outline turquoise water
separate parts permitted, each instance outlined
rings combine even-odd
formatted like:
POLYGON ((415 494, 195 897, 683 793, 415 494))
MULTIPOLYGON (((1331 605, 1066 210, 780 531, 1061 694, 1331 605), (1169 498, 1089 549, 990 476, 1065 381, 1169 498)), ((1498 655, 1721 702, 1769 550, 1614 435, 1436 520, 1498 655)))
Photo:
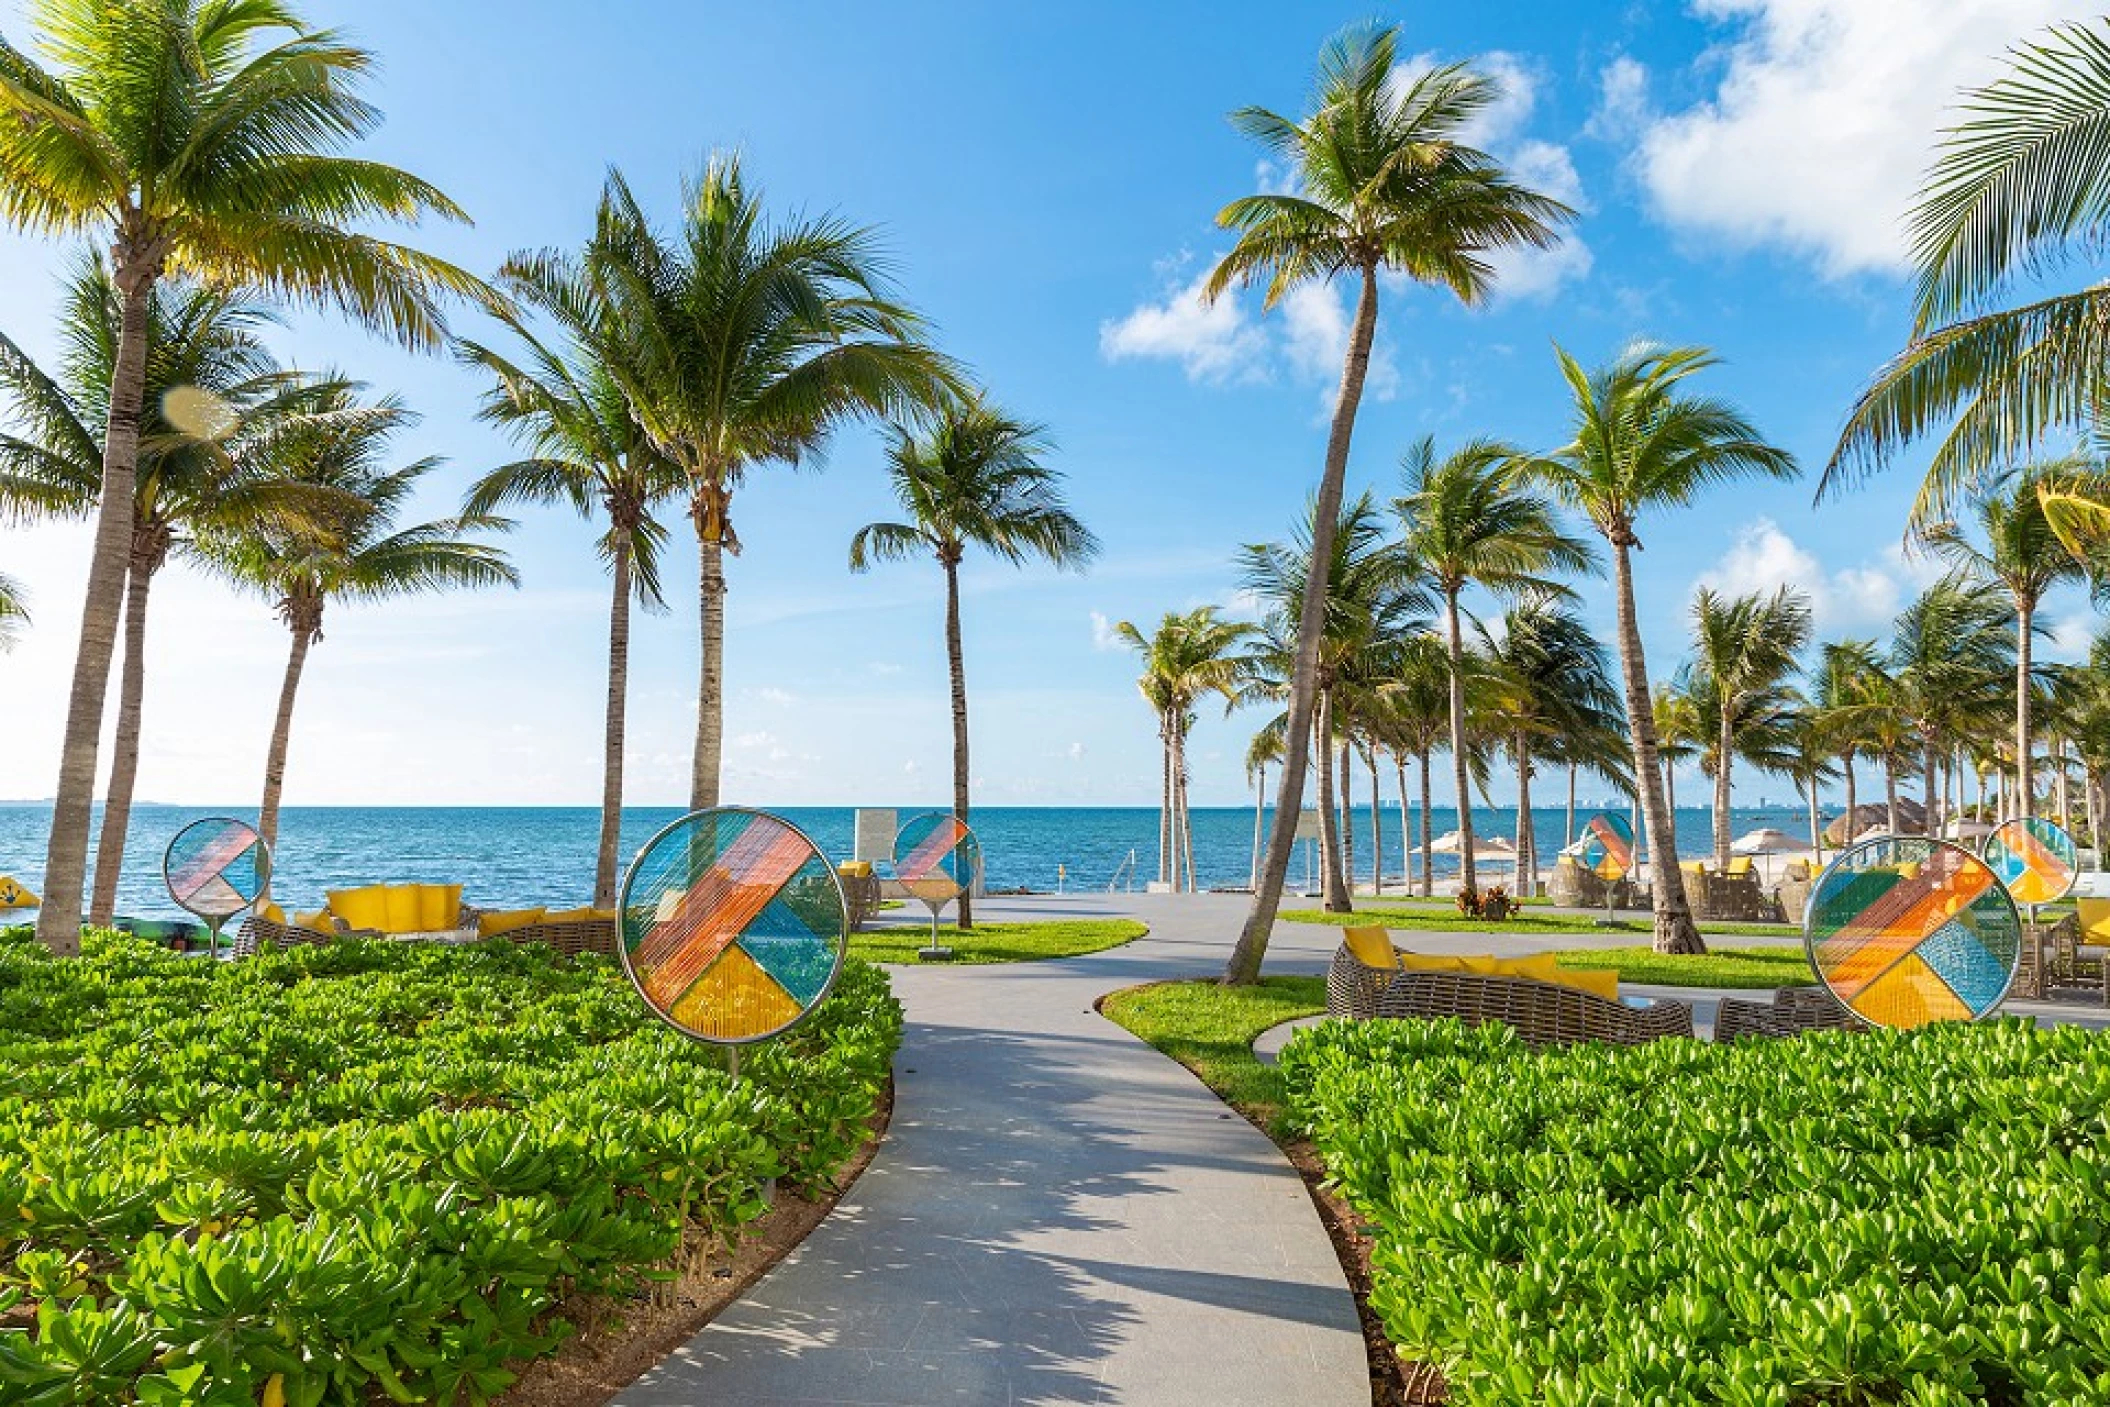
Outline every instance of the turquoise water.
MULTIPOLYGON (((382 881, 464 883, 466 900, 483 907, 576 906, 590 900, 599 814, 591 808, 290 808, 282 813, 274 892, 290 909, 316 906, 325 889, 382 881)), ((1148 808, 987 808, 974 815, 990 888, 1106 889, 1135 853, 1135 888, 1156 877, 1157 812, 1148 808)), ((160 878, 163 849, 183 824, 209 814, 245 815, 244 808, 142 806, 135 810, 120 893, 120 912, 146 917, 177 915, 160 878)), ((1204 888, 1245 886, 1251 872, 1254 817, 1251 808, 1207 808, 1193 811, 1197 879, 1204 888)), ((0 805, 0 871, 40 889, 50 819, 47 806, 0 805)), ((791 808, 780 812, 838 859, 851 856, 854 821, 852 808, 791 808)), ((621 844, 625 862, 659 829, 682 814, 672 808, 627 810, 621 844)), ((1773 824, 1795 835, 1807 829, 1803 811, 1792 807, 1737 810, 1735 831, 1773 824)), ((1711 819, 1704 809, 1678 812, 1679 849, 1688 856, 1709 852, 1711 819)), ((1565 842, 1565 808, 1539 808, 1535 819, 1541 854, 1548 858, 1565 842)), ((1514 809, 1475 809, 1475 826, 1481 834, 1515 837, 1514 809)), ((1383 819, 1387 876, 1402 874, 1398 810, 1388 806, 1383 819)), ((1367 806, 1357 812, 1356 869, 1365 883, 1370 869, 1370 818, 1367 806)), ((1289 875, 1293 887, 1307 883, 1310 847, 1300 845, 1289 875)), ((1431 820, 1438 836, 1456 827, 1454 811, 1435 807, 1431 820)), ((1455 874, 1455 860, 1437 856, 1437 877, 1455 874)))

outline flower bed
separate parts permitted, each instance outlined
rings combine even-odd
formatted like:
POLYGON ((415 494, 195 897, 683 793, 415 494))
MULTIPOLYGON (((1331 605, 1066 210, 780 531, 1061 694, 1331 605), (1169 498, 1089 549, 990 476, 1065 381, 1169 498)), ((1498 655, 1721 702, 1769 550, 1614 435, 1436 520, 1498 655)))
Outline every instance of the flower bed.
POLYGON ((1958 1404, 2110 1402, 2110 1038, 2074 1028, 2040 1030, 2020 1022, 1715 1046, 1687 1041, 1531 1053, 1503 1027, 1377 1021, 1327 1023, 1296 1036, 1281 1057, 1293 1121, 1307 1129, 1345 1197, 1378 1227, 1370 1302, 1403 1355, 1443 1367, 1454 1403, 1958 1404))
POLYGON ((748 1052, 735 1085, 717 1057, 652 1021, 612 963, 495 942, 471 947, 347 943, 264 954, 236 965, 180 958, 116 935, 92 936, 84 959, 53 962, 19 933, 0 941, 0 1324, 0 1400, 12 1403, 285 1404, 484 1401, 513 1381, 507 1363, 552 1350, 571 1330, 557 1310, 569 1296, 632 1291, 699 1247, 729 1241, 763 1211, 772 1178, 802 1189, 822 1183, 862 1142, 901 1034, 900 1010, 879 970, 852 961, 820 1014, 792 1035, 748 1052))

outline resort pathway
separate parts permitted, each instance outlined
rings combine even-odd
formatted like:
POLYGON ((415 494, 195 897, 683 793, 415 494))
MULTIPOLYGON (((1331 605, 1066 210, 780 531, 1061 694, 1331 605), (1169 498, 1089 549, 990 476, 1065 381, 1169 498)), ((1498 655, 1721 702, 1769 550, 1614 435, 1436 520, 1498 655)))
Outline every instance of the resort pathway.
MULTIPOLYGON (((1220 973, 1247 902, 1238 896, 1088 896, 988 901, 977 909, 987 920, 1132 915, 1152 925, 1149 937, 1104 954, 1056 962, 894 971, 908 1017, 891 1126, 873 1165, 829 1218, 746 1297, 616 1399, 620 1407, 787 1407, 791 1404, 1307 1404, 1311 1407, 1364 1407, 1371 1394, 1357 1314, 1334 1253, 1300 1179, 1275 1147, 1183 1070, 1093 1011, 1098 996, 1142 981, 1220 973)), ((1269 971, 1321 972, 1339 938, 1332 929, 1282 925, 1270 950, 1269 971)))

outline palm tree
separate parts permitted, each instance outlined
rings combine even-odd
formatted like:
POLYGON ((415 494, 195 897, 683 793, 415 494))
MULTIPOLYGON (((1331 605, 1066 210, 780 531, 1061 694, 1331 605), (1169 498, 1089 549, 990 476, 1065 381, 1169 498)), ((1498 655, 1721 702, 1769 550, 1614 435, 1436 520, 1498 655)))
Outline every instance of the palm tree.
POLYGON ((1406 493, 1393 504, 1404 528, 1404 549, 1441 595, 1446 617, 1448 656, 1454 673, 1450 701, 1455 785, 1458 790, 1463 889, 1476 892, 1470 805, 1466 804, 1465 698, 1462 675, 1461 596, 1472 585, 1503 599, 1556 593, 1550 571, 1594 571, 1599 563, 1586 544, 1562 531, 1551 502, 1516 488, 1505 469, 1516 457, 1515 449, 1488 441, 1473 441, 1439 460, 1431 437, 1422 439, 1403 459, 1406 493))
MULTIPOLYGON (((889 457, 889 480, 909 521, 872 523, 856 531, 848 551, 851 571, 864 571, 874 562, 932 555, 944 572, 946 588, 945 632, 951 684, 954 813, 964 824, 969 818, 969 735, 960 610, 959 569, 969 547, 979 547, 1018 567, 1037 557, 1060 569, 1082 569, 1100 551, 1098 541, 1065 505, 1060 488, 1061 475, 1041 462, 1051 449, 1043 428, 1013 418, 977 399, 947 409, 926 435, 897 427, 889 457)), ((959 898, 959 927, 973 926, 969 895, 959 898)))
POLYGON ((1743 413, 1725 401, 1686 392, 1684 382, 1716 361, 1700 347, 1668 348, 1636 343, 1595 373, 1586 372, 1565 350, 1555 349, 1573 400, 1574 438, 1559 450, 1519 461, 1516 470, 1588 516, 1613 549, 1621 662, 1655 889, 1655 947, 1666 954, 1706 951, 1690 914, 1677 864, 1674 819, 1666 808, 1658 765, 1650 685, 1639 631, 1632 583, 1631 552, 1640 546, 1639 519, 1648 510, 1687 505, 1706 487, 1744 477, 1791 478, 1798 472, 1792 455, 1763 441, 1743 413))
MULTIPOLYGON (((145 688, 145 649, 152 585, 171 554, 188 551, 190 534, 202 525, 239 523, 263 514, 300 511, 284 488, 250 471, 254 446, 276 421, 301 412, 314 388, 280 369, 257 335, 270 316, 264 304, 249 296, 216 292, 185 279, 158 281, 147 302, 148 350, 123 605, 125 645, 118 717, 88 913, 90 923, 106 926, 113 919, 140 756, 145 688)), ((120 328, 121 301, 101 261, 83 259, 67 285, 60 317, 61 363, 53 375, 39 368, 19 345, 0 334, 0 388, 21 435, 0 434, 0 506, 25 519, 93 517, 102 483, 103 446, 120 328)))
POLYGON ((11 650, 19 640, 20 630, 30 622, 30 615, 26 605, 27 596, 20 584, 10 578, 0 575, 0 654, 11 650))
POLYGON ((1255 805, 1250 884, 1257 889, 1260 876, 1266 795, 1266 773, 1268 766, 1280 762, 1282 755, 1282 737, 1280 729, 1268 726, 1255 733, 1249 744, 1245 757, 1246 776, 1254 785, 1255 805))
POLYGON ((1798 659, 1811 634, 1812 614, 1809 596, 1784 585, 1769 596, 1756 594, 1727 598, 1704 586, 1696 593, 1692 609, 1694 640, 1693 681, 1713 730, 1708 749, 1714 785, 1714 846, 1717 867, 1727 869, 1732 842, 1731 783, 1734 762, 1740 753, 1771 770, 1781 769, 1762 760, 1775 753, 1776 737, 1796 708, 1790 681, 1799 671, 1798 659))
POLYGON ((381 113, 356 94, 372 57, 331 31, 309 30, 284 0, 32 0, 37 59, 0 41, 0 209, 13 227, 44 235, 108 239, 111 281, 121 299, 95 531, 63 743, 38 929, 40 941, 60 955, 76 954, 100 729, 130 554, 153 288, 167 271, 188 272, 221 289, 246 287, 302 305, 336 307, 409 345, 431 347, 444 335, 438 294, 482 292, 480 283, 458 269, 365 232, 370 223, 467 218, 434 187, 387 165, 333 154, 377 126, 381 113))
MULTIPOLYGON (((1922 768, 1926 834, 1939 834, 1941 826, 1936 778, 1938 764, 1955 739, 1996 724, 2005 710, 2005 695, 2015 666, 2014 613, 2002 602, 1954 574, 1928 588, 1896 618, 1887 664, 1895 690, 1895 703, 1915 729, 1922 768)), ((2020 805, 2027 811, 2027 793, 2017 792, 2020 805)))
POLYGON ((503 311, 500 318, 520 347, 511 354, 466 338, 456 344, 461 360, 488 373, 494 384, 483 400, 481 419, 507 429, 530 456, 491 470, 472 487, 463 510, 472 517, 487 517, 510 504, 565 504, 590 520, 598 509, 606 521, 595 547, 609 567, 612 582, 600 832, 596 854, 593 906, 611 909, 617 900, 632 597, 650 609, 664 609, 659 558, 669 536, 654 511, 685 488, 685 477, 641 430, 610 367, 623 353, 613 309, 573 262, 516 256, 505 286, 518 302, 551 320, 561 341, 545 342, 516 312, 503 311))
MULTIPOLYGON (((1402 800, 1407 796, 1406 759, 1413 756, 1418 768, 1421 848, 1420 889, 1425 898, 1433 893, 1433 849, 1431 755, 1451 740, 1450 700, 1453 677, 1446 641, 1426 631, 1405 633, 1390 645, 1378 671, 1383 681, 1379 691, 1380 727, 1395 756, 1402 800)), ((1473 655, 1466 669, 1469 689, 1476 689, 1484 674, 1473 655)), ((1415 843, 1402 822, 1403 853, 1415 843)), ((1403 865, 1403 872, 1411 873, 1412 865, 1403 865)))
MULTIPOLYGON (((1398 545, 1386 541, 1384 518, 1368 491, 1341 509, 1328 532, 1317 517, 1317 502, 1290 543, 1252 544, 1240 554, 1245 586, 1267 608, 1250 694, 1286 699, 1285 748, 1295 741, 1296 674, 1307 651, 1316 657, 1316 726, 1303 742, 1318 758, 1317 795, 1324 863, 1323 902, 1328 911, 1345 912, 1352 906, 1334 812, 1335 776, 1331 747, 1344 730, 1336 711, 1344 690, 1376 682, 1386 642, 1421 627, 1429 604, 1422 579, 1398 545), (1319 578, 1322 610, 1316 634, 1308 641, 1302 636, 1302 607, 1312 578, 1319 578), (1322 538, 1329 549, 1323 559, 1317 553, 1322 538), (1312 569, 1321 559, 1328 563, 1324 573, 1312 569)), ((1301 805, 1301 790, 1283 792, 1279 804, 1301 805)), ((1283 824, 1278 816, 1270 842, 1269 867, 1283 824)), ((1271 868, 1262 879, 1279 887, 1282 876, 1271 868)), ((1295 750, 1285 753, 1285 772, 1298 764, 1295 750)))
POLYGON ((2012 469, 1985 486, 1975 504, 1975 525, 1986 546, 1978 547, 1964 529, 1952 521, 1936 523, 1923 530, 1923 539, 1956 570, 2004 588, 2012 604, 2015 621, 2014 740, 2019 792, 2025 813, 2030 812, 2034 783, 2031 715, 2032 645, 2036 610, 2046 593, 2056 585, 2088 576, 2087 564, 2063 550, 2038 494, 2040 485, 2067 479, 2083 467, 2077 460, 2012 469))
POLYGON ((1193 707, 1204 694, 1216 693, 1229 704, 1235 701, 1243 661, 1237 649, 1253 629, 1244 623, 1222 619, 1216 607, 1205 606, 1186 613, 1167 613, 1150 637, 1126 620, 1115 625, 1115 634, 1142 657, 1145 672, 1138 679, 1138 688, 1157 716, 1163 750, 1159 875, 1161 882, 1192 887, 1192 843, 1185 813, 1185 740, 1194 720, 1193 707), (1186 877, 1183 881, 1181 859, 1186 856, 1186 877))
POLYGON ((1796 692, 1789 701, 1790 711, 1782 722, 1780 756, 1782 770, 1803 789, 1807 804, 1810 847, 1821 864, 1824 849, 1823 830, 1819 807, 1819 787, 1839 774, 1834 764, 1833 736, 1822 711, 1813 706, 1808 698, 1796 692))
POLYGON ((325 612, 331 602, 372 603, 415 594, 517 583, 518 575, 499 550, 469 535, 510 526, 505 520, 477 514, 400 528, 397 521, 421 479, 441 462, 427 457, 392 470, 384 468, 394 434, 414 423, 414 417, 392 398, 361 406, 349 384, 337 387, 314 418, 277 436, 271 450, 274 470, 285 482, 318 489, 357 505, 326 527, 259 521, 241 530, 201 537, 200 550, 209 564, 240 587, 272 599, 292 638, 266 761, 258 829, 267 844, 275 840, 294 706, 309 650, 322 636, 325 612))
POLYGON ((1843 778, 1848 840, 1858 828, 1855 762, 1866 739, 1859 710, 1866 701, 1866 687, 1871 677, 1880 673, 1879 655, 1874 640, 1847 639, 1821 644, 1811 707, 1815 720, 1839 762, 1843 778))
MULTIPOLYGON (((670 240, 654 229, 620 173, 610 173, 580 274, 607 300, 624 345, 609 367, 648 439, 686 475, 700 553, 701 677, 690 800, 696 810, 718 805, 724 727, 725 556, 741 551, 730 513, 734 491, 758 466, 807 462, 847 422, 868 417, 902 417, 942 402, 961 388, 949 362, 919 340, 923 325, 889 290, 872 232, 829 217, 770 222, 734 156, 719 154, 685 190, 679 231, 670 240)), ((536 280, 562 256, 538 255, 508 263, 507 276, 536 280)))
POLYGON ((1963 98, 1958 123, 1946 130, 1911 217, 1912 250, 1919 274, 1913 331, 1907 346, 1882 368, 1857 401, 1820 483, 1821 493, 1881 469, 1917 438, 1941 432, 1913 509, 1914 524, 1935 521, 1955 496, 1983 475, 2029 457, 2050 435, 2096 423, 2107 390, 2103 369, 2110 360, 2110 288, 2102 284, 2009 307, 1997 306, 2013 283, 2076 263, 2092 269, 2110 222, 2102 195, 2110 183, 2110 19, 2052 27, 2044 40, 2014 49, 2007 73, 1963 98))
POLYGON ((1714 732, 1706 722, 1706 709, 1689 676, 1682 671, 1670 681, 1656 687, 1651 704, 1668 812, 1676 815, 1675 776, 1677 765, 1702 757, 1714 732))
MULTIPOLYGON (((1260 143, 1289 178, 1291 190, 1244 197, 1223 208, 1217 222, 1238 232, 1237 243, 1213 271, 1204 293, 1213 300, 1235 285, 1265 282, 1268 308, 1309 280, 1356 279, 1357 299, 1316 500, 1314 558, 1326 561, 1344 493, 1345 472, 1377 323, 1381 271, 1447 289, 1468 305, 1484 299, 1494 280, 1488 252, 1518 245, 1550 247, 1571 209, 1510 179, 1489 155, 1467 144, 1471 124, 1499 95, 1497 84, 1461 65, 1442 66, 1405 80, 1398 74, 1397 30, 1363 25, 1334 36, 1320 52, 1311 114, 1301 122, 1256 106, 1233 113, 1233 126, 1260 143)), ((1282 786, 1261 886, 1227 969, 1227 982, 1256 982, 1293 849, 1318 694, 1318 645, 1324 614, 1323 584, 1314 577, 1298 611, 1282 786)))
POLYGON ((1537 593, 1503 614, 1499 636, 1482 627, 1483 651, 1497 685, 1495 709, 1518 776, 1517 871, 1521 885, 1539 874, 1530 785, 1537 760, 1553 760, 1587 750, 1586 740, 1624 722, 1618 689, 1612 680, 1606 650, 1577 615, 1552 596, 1537 593))

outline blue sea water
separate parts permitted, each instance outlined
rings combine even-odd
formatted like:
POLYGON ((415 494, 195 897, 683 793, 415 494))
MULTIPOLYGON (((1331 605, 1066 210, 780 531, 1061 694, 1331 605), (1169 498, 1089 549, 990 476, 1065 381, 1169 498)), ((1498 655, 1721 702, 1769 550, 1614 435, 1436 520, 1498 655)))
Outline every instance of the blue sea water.
MULTIPOLYGON (((315 907, 326 889, 386 881, 463 883, 466 901, 487 908, 582 905, 591 897, 599 812, 589 808, 294 808, 282 812, 273 892, 289 909, 315 907)), ((1157 876, 1157 812, 1150 808, 991 808, 973 814, 989 888, 1104 890, 1112 883, 1139 888, 1157 876)), ((119 912, 144 917, 179 916, 162 882, 162 851, 181 826, 206 815, 246 815, 245 809, 148 805, 135 808, 119 895, 119 912)), ((1241 887, 1250 882, 1255 818, 1252 808, 1196 808, 1193 813, 1196 875, 1203 888, 1241 887)), ((0 805, 0 871, 40 889, 51 812, 45 805, 0 805)), ((778 813, 803 829, 828 854, 847 860, 853 845, 854 810, 846 808, 788 808, 778 813)), ((625 812, 622 845, 625 863, 656 831, 680 816, 678 809, 637 808, 625 812)), ((1807 827, 1803 811, 1791 806, 1735 811, 1735 830, 1773 824, 1798 835, 1807 827)), ((1704 809, 1680 809, 1677 820, 1681 854, 1709 852, 1711 817, 1704 809)), ((1538 808, 1534 819, 1541 854, 1547 861, 1566 840, 1564 807, 1538 808)), ((1389 804, 1383 817, 1386 875, 1404 873, 1398 810, 1389 804)), ((1473 812, 1477 833, 1514 838, 1515 810, 1491 807, 1473 812)), ((1355 850, 1359 882, 1368 883, 1371 852, 1370 809, 1358 809, 1355 850)), ((1289 874, 1292 887, 1307 887, 1312 877, 1308 846, 1300 845, 1289 874)), ((1456 827, 1451 808, 1433 808, 1432 825, 1438 836, 1456 827)), ((1437 878, 1456 873, 1455 859, 1436 856, 1437 878)))

